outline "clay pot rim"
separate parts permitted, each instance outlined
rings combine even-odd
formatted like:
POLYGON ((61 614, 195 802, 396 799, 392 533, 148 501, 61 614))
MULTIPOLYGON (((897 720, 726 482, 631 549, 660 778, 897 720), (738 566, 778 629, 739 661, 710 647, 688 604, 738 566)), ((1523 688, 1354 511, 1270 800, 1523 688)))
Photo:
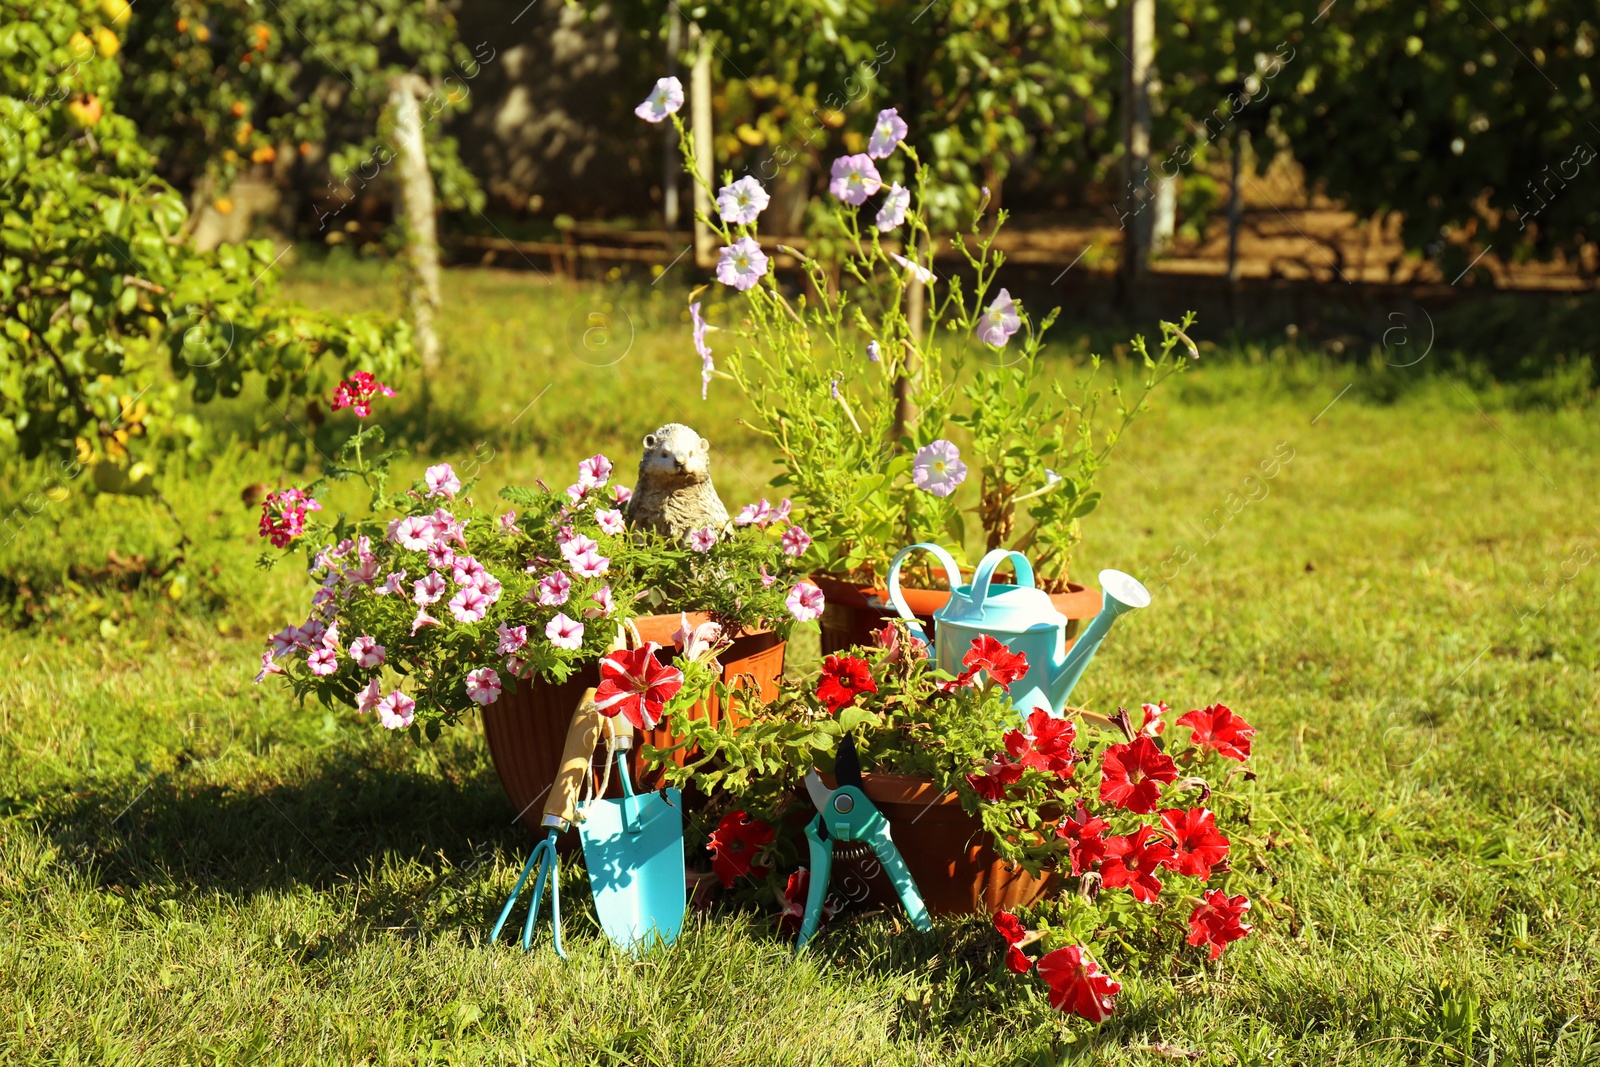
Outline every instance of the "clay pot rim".
MULTIPOLYGON (((686 616, 691 629, 714 619, 707 612, 677 612, 636 616, 631 619, 645 641, 654 641, 663 647, 676 647, 670 636, 682 626, 681 616, 686 616)), ((775 632, 769 627, 758 627, 753 629, 743 628, 727 636, 731 639, 768 634, 775 632)))
MULTIPOLYGON (((840 602, 850 606, 873 609, 888 608, 889 594, 885 585, 863 584, 841 576, 817 573, 810 577, 823 591, 829 602, 840 602)), ((1101 610, 1103 599, 1100 591, 1075 582, 1069 582, 1066 592, 1049 594, 1057 609, 1068 619, 1092 618, 1101 610)), ((944 605, 950 595, 948 589, 928 589, 902 585, 901 592, 915 615, 931 615, 944 605)), ((970 579, 970 572, 963 570, 963 576, 970 579)))
MULTIPOLYGON (((954 790, 940 794, 931 778, 917 775, 909 775, 886 772, 862 772, 862 789, 873 802, 936 807, 960 806, 960 794, 954 790)), ((837 786, 833 774, 818 774, 829 790, 837 786)))

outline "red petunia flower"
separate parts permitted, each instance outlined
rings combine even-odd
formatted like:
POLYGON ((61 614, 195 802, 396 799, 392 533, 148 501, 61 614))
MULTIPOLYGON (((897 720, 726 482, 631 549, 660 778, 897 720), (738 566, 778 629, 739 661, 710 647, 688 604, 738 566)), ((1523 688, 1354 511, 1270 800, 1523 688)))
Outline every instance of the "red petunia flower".
POLYGON ((984 634, 973 640, 970 648, 963 658, 963 665, 972 670, 983 670, 991 680, 1005 688, 1028 672, 1028 663, 1024 653, 1013 652, 993 637, 984 634))
POLYGON ((764 873, 765 868, 755 863, 756 851, 774 841, 775 832, 771 826, 749 816, 744 810, 735 810, 724 817, 710 837, 707 848, 713 855, 712 868, 725 888, 730 888, 736 879, 752 872, 764 873))
POLYGON ((1190 932, 1186 941, 1191 945, 1209 944, 1209 959, 1219 958, 1226 945, 1247 936, 1254 927, 1241 922, 1251 905, 1247 898, 1241 894, 1230 898, 1223 890, 1213 889, 1206 893, 1202 903, 1196 907, 1190 918, 1190 932))
POLYGON ((923 645, 917 640, 902 641, 900 631, 893 621, 885 623, 883 627, 874 632, 875 643, 887 652, 886 663, 898 663, 903 659, 914 660, 927 658, 927 652, 923 645))
MULTIPOLYGON (((788 878, 781 899, 782 909, 779 916, 779 932, 784 935, 797 937, 803 924, 809 889, 809 872, 807 868, 801 867, 788 878)), ((842 906, 842 902, 829 895, 824 900, 819 928, 834 917, 842 906)))
POLYGON ((681 670, 661 664, 655 656, 658 645, 652 641, 638 649, 613 651, 600 660, 601 681, 596 690, 595 707, 608 717, 622 713, 637 730, 652 730, 661 720, 664 704, 683 687, 684 679, 681 670))
POLYGON ((1007 942, 1006 964, 1008 969, 1017 974, 1025 974, 1033 967, 1033 960, 1021 950, 1021 944, 1030 937, 1030 933, 1015 915, 1002 910, 997 912, 994 917, 994 924, 997 930, 1007 942))
POLYGON ((1171 711, 1167 703, 1163 701, 1156 704, 1145 703, 1140 706, 1144 716, 1137 734, 1154 739, 1164 731, 1166 724, 1161 717, 1171 711))
POLYGON ((1069 719, 1053 717, 1046 709, 1038 708, 1028 716, 1028 734, 1015 730, 1007 732, 1003 739, 1009 754, 1024 766, 1055 774, 1064 780, 1072 777, 1077 755, 1071 746, 1076 737, 1075 727, 1069 719))
POLYGON ((1128 887, 1136 900, 1145 903, 1152 903, 1161 892, 1162 884, 1155 876, 1157 871, 1174 856, 1172 847, 1158 836, 1151 840, 1156 831, 1154 825, 1142 824, 1134 834, 1108 838, 1105 842, 1105 855, 1100 871, 1103 885, 1107 888, 1128 887))
POLYGON ((1068 816, 1057 828, 1056 834, 1060 838, 1068 841, 1072 876, 1080 876, 1102 861, 1105 855, 1105 842, 1100 835, 1110 827, 1106 821, 1090 814, 1081 799, 1077 801, 1076 813, 1068 816))
POLYGON ((1048 984, 1050 1002, 1058 1011, 1071 1012, 1096 1023, 1103 1021, 1111 1015, 1114 1009, 1112 999, 1122 988, 1118 982, 1101 973, 1097 964, 1077 945, 1069 945, 1046 954, 1038 961, 1039 976, 1048 984))
POLYGON ((1205 808, 1195 808, 1190 810, 1166 809, 1161 814, 1161 823, 1174 842, 1174 856, 1165 863, 1168 869, 1187 876, 1209 879, 1213 867, 1226 859, 1229 851, 1229 841, 1217 831, 1214 814, 1205 808))
POLYGON ((1203 710, 1193 710, 1178 719, 1177 724, 1191 727, 1193 744, 1214 749, 1223 757, 1243 762, 1249 757, 1255 728, 1233 713, 1226 705, 1211 705, 1203 710))
POLYGON ((1150 739, 1138 736, 1132 743, 1113 745, 1106 750, 1102 764, 1101 799, 1138 814, 1153 812, 1160 795, 1160 783, 1170 783, 1178 777, 1176 766, 1170 756, 1160 751, 1150 739))
POLYGON ((1003 801, 1008 786, 1020 779, 1024 769, 1022 765, 1005 761, 996 755, 983 769, 981 773, 966 775, 967 781, 981 798, 994 802, 1003 801))
POLYGON ((816 696, 835 714, 854 703, 860 694, 878 692, 867 661, 857 657, 829 655, 825 661, 816 696))
POLYGON ((977 686, 976 676, 980 673, 980 668, 973 668, 963 672, 954 679, 936 682, 936 687, 939 692, 945 694, 951 694, 962 688, 977 686))

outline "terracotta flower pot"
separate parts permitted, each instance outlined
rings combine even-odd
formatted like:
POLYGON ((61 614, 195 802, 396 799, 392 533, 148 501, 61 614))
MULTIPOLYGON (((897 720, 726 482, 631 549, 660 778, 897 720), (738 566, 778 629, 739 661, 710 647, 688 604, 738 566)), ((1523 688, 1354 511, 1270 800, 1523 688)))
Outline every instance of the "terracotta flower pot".
MULTIPOLYGON (((957 792, 939 794, 930 779, 892 774, 863 773, 863 790, 889 821, 892 836, 931 914, 947 916, 1012 909, 1035 903, 1058 887, 1061 879, 1054 871, 1035 877, 1003 860, 992 847, 992 839, 978 818, 963 811, 957 792)), ((897 893, 871 853, 860 858, 836 860, 831 891, 853 902, 899 906, 897 893)), ((831 776, 823 776, 831 788, 831 776)))
MULTIPOLYGON (((538 834, 545 796, 552 782, 573 711, 585 690, 599 683, 598 663, 585 664, 565 682, 557 685, 538 678, 519 679, 515 693, 508 689, 499 700, 483 709, 484 730, 496 772, 518 818, 538 834)), ((730 649, 720 657, 725 682, 744 674, 753 677, 763 700, 774 699, 784 667, 785 641, 768 630, 736 636, 730 649)), ((670 649, 681 621, 677 614, 636 618, 641 637, 670 649)), ((716 725, 723 713, 715 694, 691 708, 691 718, 706 718, 716 725)), ((643 733, 640 743, 664 747, 678 740, 665 725, 643 733)), ((660 784, 647 773, 638 780, 640 790, 660 784)), ((691 627, 709 620, 706 614, 689 614, 691 627)), ((678 753, 675 760, 681 765, 689 753, 678 753)))
MULTIPOLYGON (((821 654, 826 655, 857 645, 871 644, 873 631, 882 627, 884 619, 896 617, 885 588, 857 583, 837 576, 816 573, 811 579, 823 590, 826 602, 821 622, 821 654)), ((1068 592, 1050 595, 1056 610, 1069 620, 1066 635, 1069 644, 1079 630, 1084 619, 1092 619, 1102 608, 1101 592, 1070 582, 1068 592)), ((902 585, 901 591, 911 609, 918 617, 931 641, 935 626, 933 616, 949 599, 949 591, 913 588, 902 585)))

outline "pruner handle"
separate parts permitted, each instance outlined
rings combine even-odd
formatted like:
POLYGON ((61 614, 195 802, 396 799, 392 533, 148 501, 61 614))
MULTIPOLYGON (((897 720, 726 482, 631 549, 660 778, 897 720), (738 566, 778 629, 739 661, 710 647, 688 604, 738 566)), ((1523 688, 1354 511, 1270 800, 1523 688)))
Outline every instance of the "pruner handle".
POLYGON ((931 919, 916 883, 892 839, 888 822, 880 813, 875 816, 861 837, 869 844, 884 870, 890 878, 913 926, 920 931, 926 932, 932 929, 931 919))
POLYGON ((805 832, 809 847, 810 867, 806 907, 800 932, 796 946, 796 953, 804 948, 816 933, 821 923, 827 892, 831 877, 831 867, 833 859, 833 841, 822 838, 821 833, 823 820, 820 814, 808 823, 805 832))

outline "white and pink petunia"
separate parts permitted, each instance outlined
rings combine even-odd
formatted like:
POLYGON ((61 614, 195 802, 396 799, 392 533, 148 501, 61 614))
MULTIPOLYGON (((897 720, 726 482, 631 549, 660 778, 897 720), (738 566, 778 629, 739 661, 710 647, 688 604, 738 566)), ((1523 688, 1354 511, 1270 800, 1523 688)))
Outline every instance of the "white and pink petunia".
POLYGON ((647 99, 634 108, 637 116, 651 123, 659 123, 680 110, 685 100, 684 90, 678 78, 671 76, 658 79, 647 99))
POLYGON ((721 248, 716 269, 717 280, 742 292, 754 287, 768 271, 768 259, 754 238, 742 235, 732 245, 721 248))
POLYGON ((379 645, 374 637, 367 635, 362 635, 354 640, 348 649, 351 659, 364 668, 374 668, 383 664, 386 656, 386 646, 379 645))
POLYGON ((271 654, 275 659, 294 649, 300 643, 300 632, 298 627, 291 624, 280 631, 271 635, 269 639, 271 654))
POLYGON ((456 520, 449 512, 442 508, 437 508, 430 520, 433 526, 435 538, 444 541, 454 541, 460 544, 463 549, 467 547, 464 537, 464 529, 469 520, 456 520))
POLYGON ((539 580, 538 586, 538 603, 544 606, 559 606, 565 604, 569 596, 572 583, 571 579, 564 571, 557 571, 539 580))
POLYGON ((486 573, 479 576, 472 587, 482 593, 491 605, 499 601, 503 588, 499 580, 486 573))
POLYGON ((440 621, 429 614, 424 607, 420 607, 412 623, 411 632, 412 636, 427 626, 437 626, 441 625, 440 621))
POLYGON ((466 680, 466 690, 470 700, 485 706, 494 703, 501 696, 502 684, 497 673, 493 669, 485 667, 476 669, 468 673, 466 680))
POLYGON ((452 565, 452 579, 458 586, 479 585, 482 579, 489 574, 481 563, 471 556, 461 556, 454 559, 452 565))
POLYGON ((378 595, 397 594, 404 595, 404 583, 407 577, 406 569, 400 569, 389 574, 382 588, 378 590, 378 595))
POLYGON ((409 727, 414 719, 415 701, 403 692, 397 691, 377 702, 376 709, 381 725, 390 730, 409 727))
POLYGON ((453 616, 462 623, 478 622, 484 618, 490 605, 488 597, 477 587, 470 586, 462 589, 449 601, 448 606, 453 616))
POLYGON ((805 530, 798 526, 792 526, 782 534, 781 543, 782 549, 785 554, 795 558, 803 556, 813 540, 805 530))
POLYGON ((423 477, 428 488, 427 497, 443 496, 452 500, 461 489, 461 483, 450 464, 444 463, 428 467, 423 477))
POLYGON ((584 625, 570 618, 563 613, 558 613, 546 626, 545 634, 550 643, 556 647, 571 650, 579 649, 582 645, 584 637, 584 625))
POLYGON ((598 550, 598 543, 589 537, 582 535, 577 535, 560 546, 563 557, 570 563, 583 556, 598 550))
POLYGON ((419 516, 407 516, 396 523, 390 539, 405 549, 413 551, 424 551, 436 541, 436 531, 430 518, 419 516))
POLYGON ((592 488, 598 488, 604 486, 608 480, 613 470, 613 465, 609 459, 602 454, 597 454, 583 460, 579 464, 579 484, 592 488))
POLYGON ((979 340, 997 348, 1005 346, 1008 341, 1021 327, 1021 320, 1017 305, 1006 289, 1002 288, 997 296, 980 318, 976 333, 979 340))
POLYGON ((628 504, 631 499, 632 491, 629 487, 618 485, 612 485, 611 490, 614 502, 620 507, 628 504))
POLYGON ((882 186, 881 178, 871 158, 865 154, 855 154, 835 159, 832 164, 829 192, 838 199, 853 206, 861 205, 882 186))
POLYGON ((769 195, 754 176, 747 176, 719 189, 716 198, 716 205, 722 221, 736 225, 746 225, 754 222, 762 210, 766 208, 770 201, 769 195))
POLYGON ((876 217, 875 224, 878 231, 887 232, 893 230, 904 222, 910 202, 910 191, 896 182, 891 185, 883 203, 876 217))
POLYGON ((413 587, 413 601, 419 605, 427 605, 437 602, 447 590, 447 583, 438 571, 430 571, 428 575, 414 582, 413 587))
POLYGON ((376 709, 382 698, 379 678, 375 677, 369 681, 367 686, 357 694, 356 703, 357 712, 363 714, 371 712, 376 709))
POLYGON ((605 585, 591 595, 591 599, 598 607, 586 609, 584 614, 586 618, 593 618, 609 616, 614 608, 613 596, 609 585, 605 585))
POLYGON ((319 676, 325 676, 333 674, 337 669, 336 655, 331 649, 319 648, 309 654, 307 658, 307 664, 313 674, 319 676))
POLYGON ((887 159, 908 133, 908 127, 895 108, 882 110, 878 113, 867 149, 867 155, 874 159, 887 159))
POLYGON ((595 516, 600 529, 608 535, 617 535, 622 533, 625 528, 624 515, 620 509, 609 509, 607 510, 598 510, 595 516))
POLYGON ((691 315, 693 339, 695 348, 702 361, 701 375, 702 381, 702 400, 706 399, 709 384, 715 374, 715 367, 713 359, 713 353, 705 339, 709 326, 700 311, 701 305, 698 301, 689 305, 689 310, 691 315))
POLYGON ((797 621, 806 622, 813 621, 820 617, 825 605, 825 598, 821 589, 810 582, 803 581, 796 584, 786 598, 786 605, 790 613, 797 621))
POLYGON ((283 667, 275 662, 274 654, 269 650, 261 653, 261 668, 254 680, 259 685, 267 676, 286 673, 283 667))
POLYGON ((736 525, 749 525, 753 524, 763 528, 771 521, 773 512, 770 504, 764 497, 759 503, 746 505, 735 518, 736 525))
POLYGON ((527 643, 527 629, 526 625, 510 626, 500 622, 496 630, 498 642, 496 651, 500 654, 508 655, 521 649, 527 643))
POLYGON ((690 532, 689 539, 690 546, 695 552, 709 553, 717 542, 717 532, 712 526, 706 526, 690 532))
POLYGON ((443 542, 437 541, 428 547, 426 551, 430 566, 440 571, 449 570, 454 566, 456 557, 449 545, 443 542))
POLYGON ((600 555, 593 548, 569 561, 575 573, 581 577, 591 579, 598 578, 606 574, 609 568, 610 558, 600 555))

